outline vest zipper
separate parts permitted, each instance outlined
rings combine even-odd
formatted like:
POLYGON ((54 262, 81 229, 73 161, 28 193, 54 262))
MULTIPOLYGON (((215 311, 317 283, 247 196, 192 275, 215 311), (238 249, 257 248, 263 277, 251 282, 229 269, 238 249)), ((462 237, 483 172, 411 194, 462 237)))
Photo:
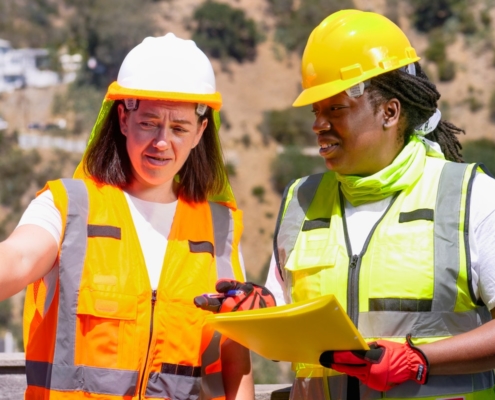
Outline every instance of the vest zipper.
POLYGON ((154 309, 157 297, 157 290, 152 290, 151 305, 150 331, 150 333, 147 351, 145 361, 143 372, 141 379, 139 393, 139 397, 141 400, 143 394, 142 392, 143 388, 143 384, 145 379, 145 375, 147 370, 149 353, 152 339, 153 331, 154 309))
POLYGON ((349 282, 348 285, 349 294, 348 297, 348 314, 352 321, 357 326, 358 317, 359 311, 358 303, 359 295, 359 271, 358 264, 361 258, 357 255, 353 255, 350 259, 348 277, 349 282))
POLYGON ((345 209, 345 204, 342 192, 339 188, 339 197, 342 217, 345 240, 349 261, 347 300, 347 313, 350 318, 356 327, 358 327, 359 311, 359 278, 361 263, 361 261, 367 250, 370 241, 377 227, 394 203, 400 192, 397 192, 392 199, 390 203, 382 215, 375 224, 368 235, 361 251, 358 255, 353 254, 349 237, 346 220, 345 209))

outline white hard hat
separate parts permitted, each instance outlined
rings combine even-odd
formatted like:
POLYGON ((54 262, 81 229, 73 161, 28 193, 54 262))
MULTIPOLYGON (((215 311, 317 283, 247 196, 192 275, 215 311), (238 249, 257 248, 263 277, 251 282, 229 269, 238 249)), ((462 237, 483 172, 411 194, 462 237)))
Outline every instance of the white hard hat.
POLYGON ((215 77, 212 66, 208 58, 196 45, 194 41, 177 38, 174 34, 169 33, 161 37, 147 37, 138 45, 130 51, 122 63, 117 80, 110 85, 106 98, 113 100, 128 99, 141 99, 182 101, 206 104, 216 110, 220 109, 222 102, 221 94, 216 91, 215 77))

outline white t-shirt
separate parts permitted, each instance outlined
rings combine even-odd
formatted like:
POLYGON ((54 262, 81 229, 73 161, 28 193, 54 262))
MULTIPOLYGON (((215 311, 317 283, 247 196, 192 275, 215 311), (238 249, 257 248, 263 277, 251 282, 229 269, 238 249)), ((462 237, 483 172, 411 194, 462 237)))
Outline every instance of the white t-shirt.
MULTIPOLYGON (((473 288, 476 296, 481 298, 490 310, 495 307, 495 180, 484 174, 477 174, 473 183, 470 210, 469 243, 470 247, 473 288)), ((359 254, 372 228, 385 211, 392 198, 388 198, 383 200, 354 207, 347 200, 345 206, 346 221, 353 254, 359 254)), ((290 302, 288 297, 273 256, 272 255, 266 286, 274 295, 277 301, 277 305, 282 305, 290 302)))
MULTIPOLYGON (((168 242, 168 238, 177 206, 177 201, 165 204, 141 200, 124 192, 144 256, 152 289, 157 289, 168 242)), ((42 227, 52 234, 58 245, 60 241, 62 229, 62 221, 60 213, 54 204, 53 196, 50 190, 46 190, 30 203, 20 220, 18 226, 32 224, 42 227)), ((239 257, 243 273, 245 275, 242 255, 239 246, 239 257)))

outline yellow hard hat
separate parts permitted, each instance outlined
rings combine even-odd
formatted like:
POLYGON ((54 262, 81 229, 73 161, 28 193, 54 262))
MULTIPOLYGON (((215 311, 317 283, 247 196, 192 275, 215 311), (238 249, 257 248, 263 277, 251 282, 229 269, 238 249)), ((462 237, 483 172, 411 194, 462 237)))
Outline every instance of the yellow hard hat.
POLYGON ((333 96, 371 78, 412 63, 420 59, 408 39, 399 27, 385 17, 375 13, 356 10, 343 10, 332 14, 323 20, 311 33, 304 51, 301 67, 303 91, 293 103, 295 107, 311 104, 333 96))

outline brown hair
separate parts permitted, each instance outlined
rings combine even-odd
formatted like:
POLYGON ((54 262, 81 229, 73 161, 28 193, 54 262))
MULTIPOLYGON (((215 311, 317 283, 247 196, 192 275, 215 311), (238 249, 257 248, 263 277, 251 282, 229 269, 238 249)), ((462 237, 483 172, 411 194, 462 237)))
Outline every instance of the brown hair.
MULTIPOLYGON (((440 95, 435 86, 428 78, 416 61, 416 75, 412 75, 400 70, 395 70, 372 78, 367 89, 369 98, 376 111, 379 104, 395 97, 400 101, 403 113, 403 132, 404 143, 408 142, 416 127, 424 123, 435 113, 440 95)), ((447 160, 458 162, 463 161, 460 151, 462 147, 456 135, 466 132, 449 122, 441 120, 435 130, 426 135, 426 138, 439 144, 447 160)))
MULTIPOLYGON (((205 119, 209 120, 199 144, 192 151, 179 172, 179 195, 188 201, 193 202, 207 201, 208 196, 219 194, 226 188, 229 183, 217 134, 212 111, 209 107, 204 116, 199 117, 201 122, 205 119)), ((121 133, 117 108, 121 101, 115 101, 110 110, 108 115, 99 132, 89 146, 86 153, 84 166, 86 174, 92 177, 98 182, 122 188, 130 184, 133 178, 131 163, 126 147, 126 137, 121 133)))

